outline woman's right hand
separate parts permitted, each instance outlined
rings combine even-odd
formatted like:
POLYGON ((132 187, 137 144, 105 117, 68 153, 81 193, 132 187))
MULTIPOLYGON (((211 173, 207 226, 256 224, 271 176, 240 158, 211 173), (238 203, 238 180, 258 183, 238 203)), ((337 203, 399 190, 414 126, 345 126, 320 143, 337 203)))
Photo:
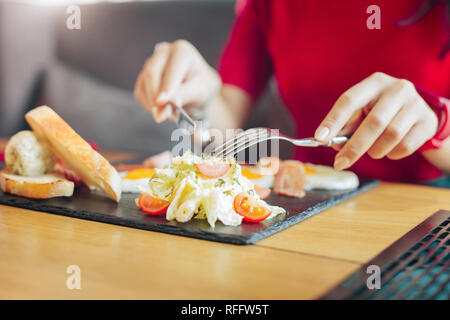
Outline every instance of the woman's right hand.
POLYGON ((178 40, 172 43, 164 42, 159 43, 155 46, 153 54, 146 61, 136 81, 134 92, 135 97, 140 104, 147 110, 152 113, 156 122, 161 122, 174 116, 174 110, 172 106, 177 106, 185 108, 187 112, 201 111, 218 92, 221 86, 221 81, 218 74, 204 59, 195 47, 187 41, 183 40, 178 40))

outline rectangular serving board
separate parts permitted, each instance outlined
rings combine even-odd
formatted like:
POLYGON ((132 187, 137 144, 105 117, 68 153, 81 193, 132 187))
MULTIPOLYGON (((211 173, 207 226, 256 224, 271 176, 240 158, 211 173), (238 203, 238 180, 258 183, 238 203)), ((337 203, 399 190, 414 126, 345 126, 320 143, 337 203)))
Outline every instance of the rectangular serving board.
POLYGON ((143 212, 136 206, 135 201, 137 194, 124 194, 118 204, 96 191, 90 191, 86 188, 81 188, 76 191, 73 197, 68 198, 64 197, 44 200, 29 199, 0 192, 0 204, 56 214, 111 224, 190 237, 213 241, 243 245, 253 243, 285 229, 345 200, 377 185, 379 181, 360 178, 360 187, 350 191, 310 191, 301 199, 285 197, 273 193, 265 200, 270 204, 285 208, 287 213, 259 223, 250 223, 244 222, 239 226, 225 226, 219 221, 213 229, 206 220, 194 219, 186 223, 181 223, 174 221, 167 221, 165 216, 152 216, 143 212))

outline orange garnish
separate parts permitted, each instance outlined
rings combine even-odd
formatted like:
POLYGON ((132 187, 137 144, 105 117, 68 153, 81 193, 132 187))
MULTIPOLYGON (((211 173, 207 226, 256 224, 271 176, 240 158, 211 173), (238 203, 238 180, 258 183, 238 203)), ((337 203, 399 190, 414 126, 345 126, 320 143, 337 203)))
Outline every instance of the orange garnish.
POLYGON ((317 171, 313 168, 306 166, 305 165, 305 170, 306 174, 315 174, 316 172, 317 171))
POLYGON ((124 177, 124 179, 131 180, 135 180, 149 178, 153 175, 154 171, 154 169, 150 168, 141 168, 133 170, 132 170, 127 173, 124 177))
POLYGON ((243 176, 249 179, 254 179, 252 180, 259 179, 263 178, 263 175, 258 174, 254 172, 249 168, 242 168, 241 172, 243 176))

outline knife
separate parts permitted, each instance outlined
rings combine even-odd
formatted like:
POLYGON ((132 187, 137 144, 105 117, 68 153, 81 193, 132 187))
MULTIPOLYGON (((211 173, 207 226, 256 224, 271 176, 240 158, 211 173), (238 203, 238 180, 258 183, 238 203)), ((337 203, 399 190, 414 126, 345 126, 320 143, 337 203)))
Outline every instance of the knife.
POLYGON ((196 124, 194 120, 189 116, 183 108, 177 105, 173 104, 172 105, 177 112, 176 119, 175 121, 178 128, 186 129, 191 136, 194 133, 196 128, 196 124))

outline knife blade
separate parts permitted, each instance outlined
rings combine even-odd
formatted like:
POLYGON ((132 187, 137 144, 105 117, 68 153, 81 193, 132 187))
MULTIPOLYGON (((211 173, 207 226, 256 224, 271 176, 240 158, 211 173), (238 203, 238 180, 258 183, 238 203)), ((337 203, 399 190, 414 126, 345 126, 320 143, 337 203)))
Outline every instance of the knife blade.
POLYGON ((176 111, 177 115, 176 117, 176 121, 175 121, 178 128, 186 129, 191 136, 194 133, 196 128, 196 124, 194 120, 190 117, 182 107, 172 104, 172 105, 176 111))

